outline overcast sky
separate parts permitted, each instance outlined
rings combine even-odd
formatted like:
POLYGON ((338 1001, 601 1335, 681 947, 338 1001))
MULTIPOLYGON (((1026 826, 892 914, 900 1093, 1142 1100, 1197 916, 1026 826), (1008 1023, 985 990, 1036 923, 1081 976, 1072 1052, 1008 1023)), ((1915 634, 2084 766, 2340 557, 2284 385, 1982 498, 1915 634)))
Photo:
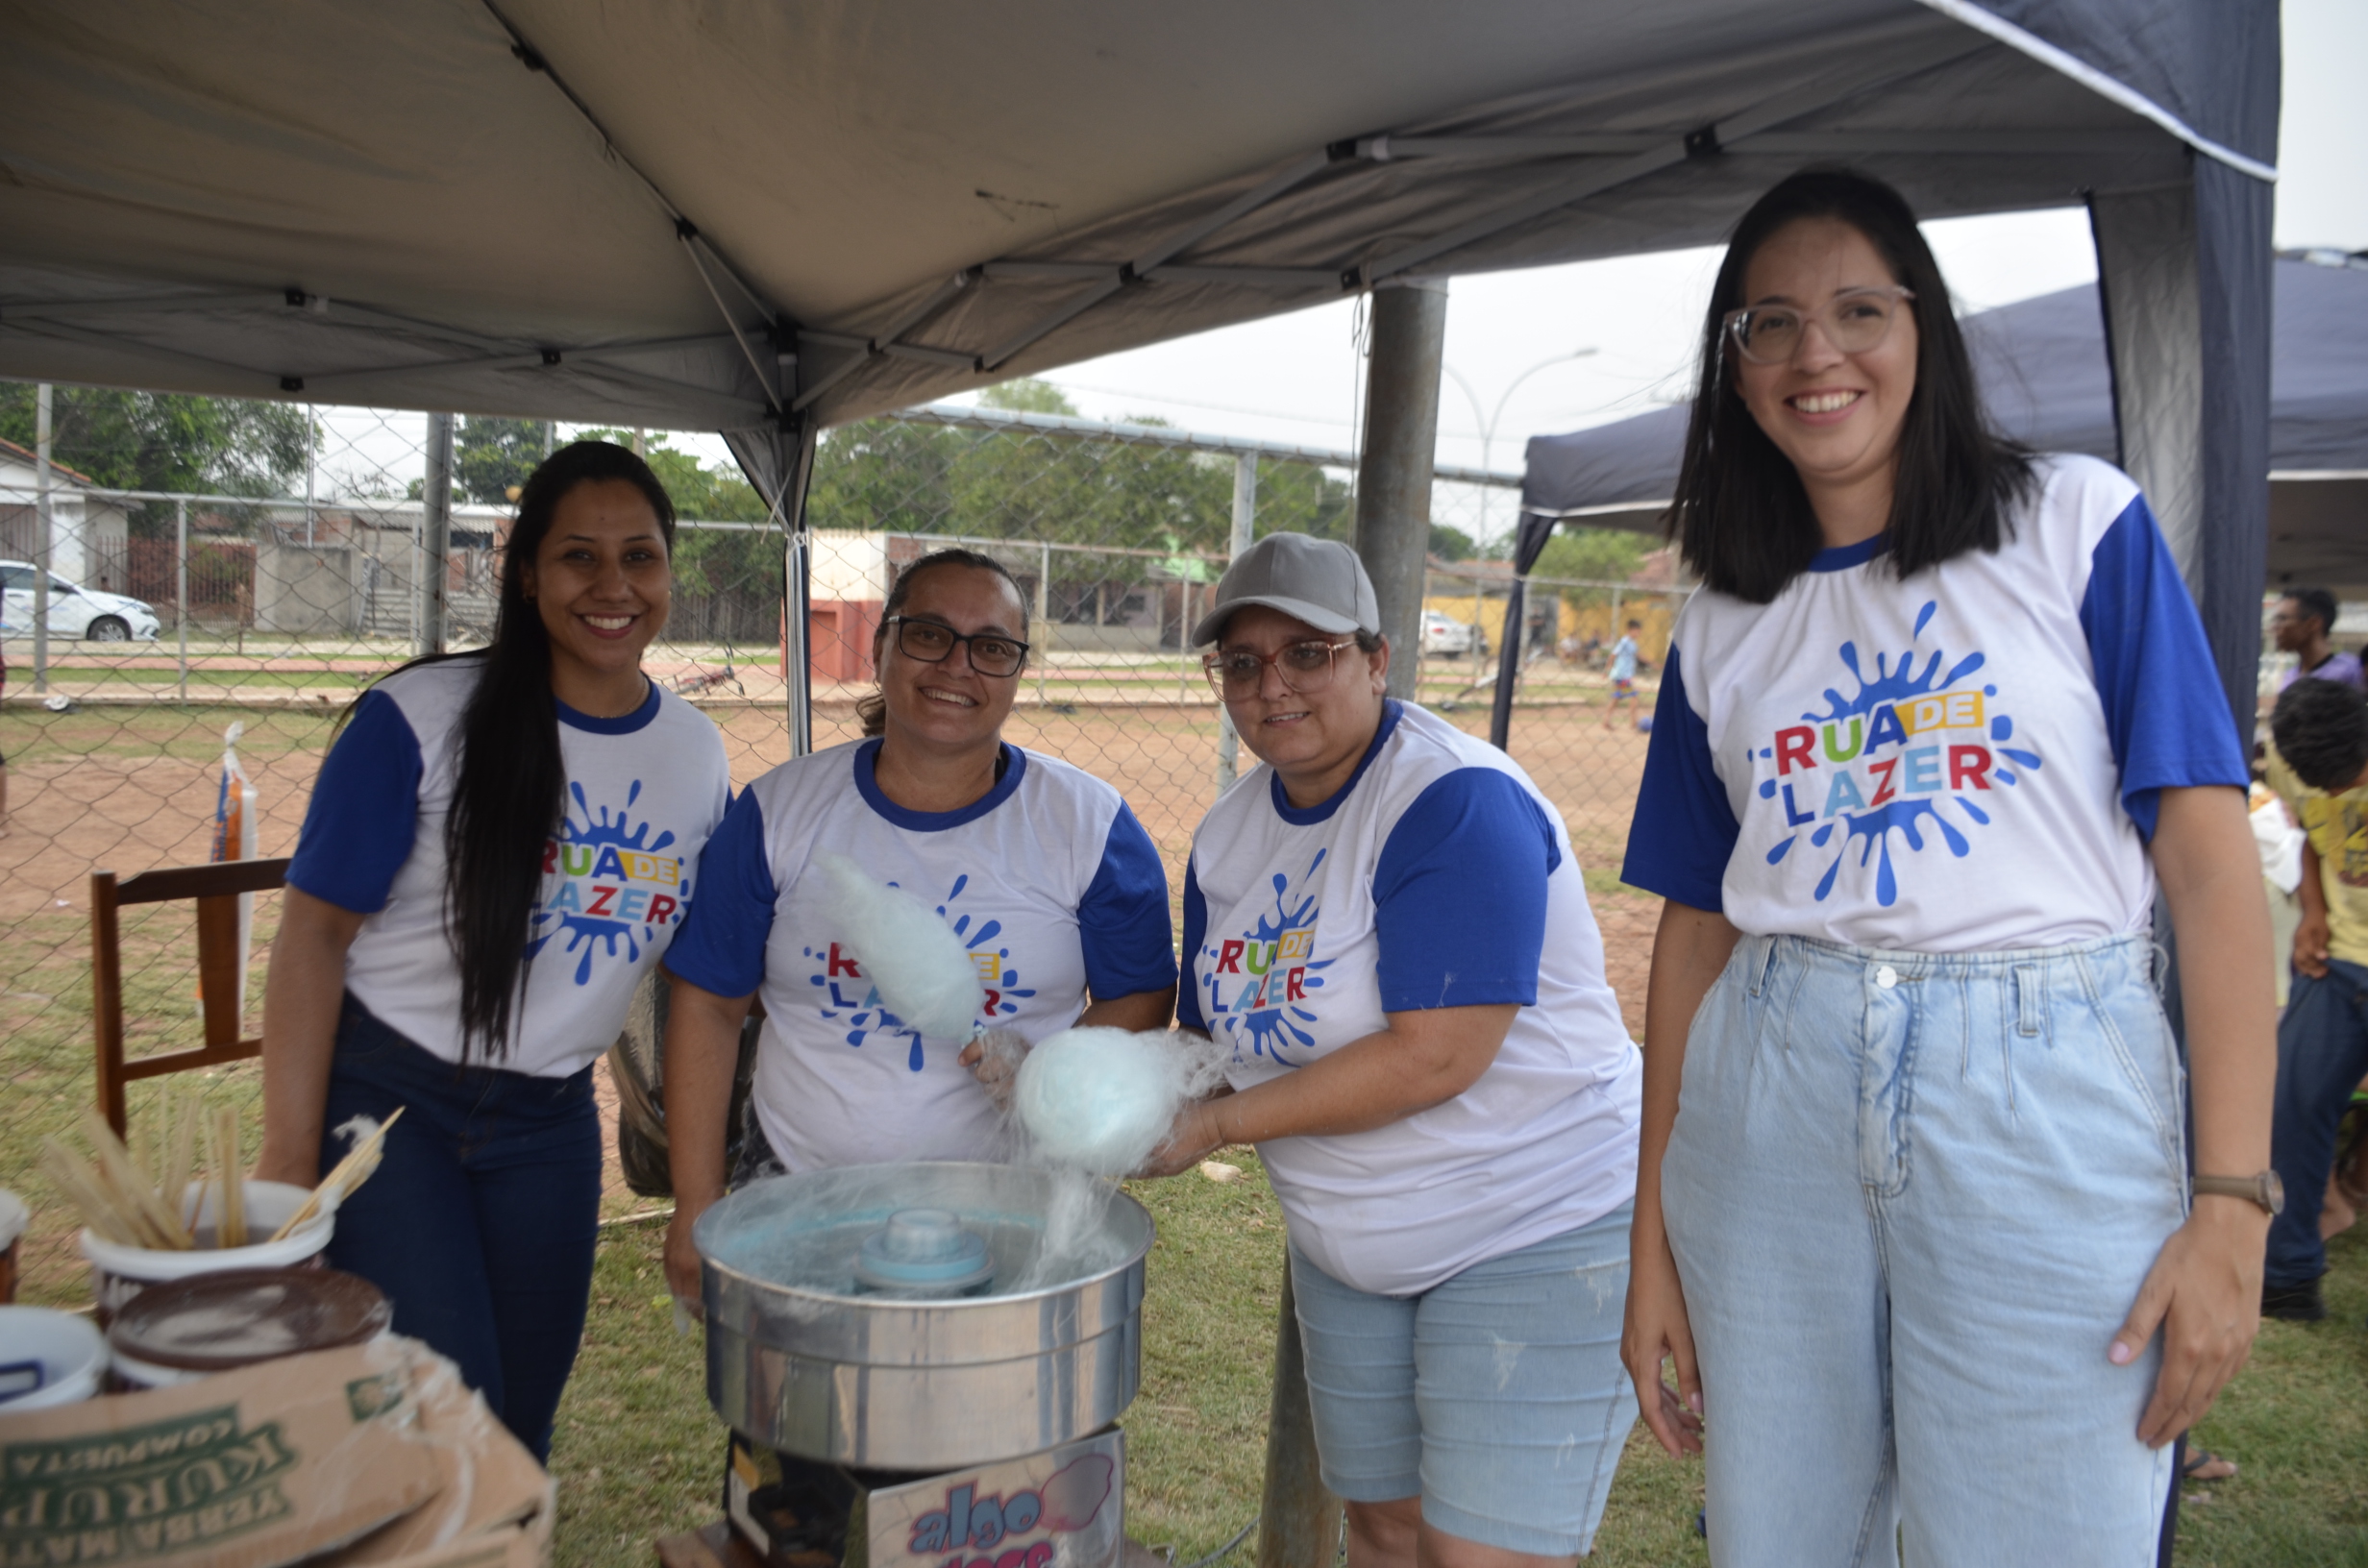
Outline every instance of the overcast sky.
MULTIPOLYGON (((1527 437, 1621 418, 1684 395, 1694 330, 1718 257, 1713 248, 1460 278, 1451 282, 1439 451, 1442 461, 1518 472, 1527 437)), ((1088 418, 1154 415, 1187 429, 1352 450, 1358 410, 1357 301, 1344 302, 1080 363, 1048 375, 1088 418)), ((2284 0, 2282 101, 2275 235, 2278 245, 2368 250, 2368 116, 2360 99, 2368 56, 2368 4, 2361 0, 2284 0)), ((2096 266, 2084 211, 2067 209, 1934 222, 1926 230, 1962 311, 1980 310, 2093 281, 2096 266)), ((419 416, 393 416, 371 440, 372 414, 325 410, 333 445, 379 448, 419 416)), ((720 463, 728 461, 719 438, 686 432, 669 438, 720 463)), ((1492 507, 1490 532, 1511 523, 1512 506, 1492 507)))

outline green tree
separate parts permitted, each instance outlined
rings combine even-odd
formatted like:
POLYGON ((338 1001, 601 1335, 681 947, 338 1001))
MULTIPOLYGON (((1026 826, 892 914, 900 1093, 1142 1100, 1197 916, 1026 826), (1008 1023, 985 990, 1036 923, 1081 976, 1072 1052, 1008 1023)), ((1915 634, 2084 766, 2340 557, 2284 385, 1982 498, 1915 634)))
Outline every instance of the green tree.
POLYGON ((551 422, 472 416, 462 419, 456 433, 454 471, 458 489, 472 502, 498 505, 512 499, 513 488, 522 487, 534 468, 542 461, 553 431, 551 422))
POLYGON ((1650 536, 1624 530, 1564 527, 1548 541, 1532 571, 1536 576, 1617 583, 1626 582, 1656 545, 1650 536))
POLYGON ((1429 528, 1428 553, 1445 562, 1459 562, 1472 558, 1477 552, 1476 542, 1464 530, 1450 526, 1434 523, 1429 528))
MULTIPOLYGON (((304 473, 318 434, 305 408, 282 404, 139 391, 61 386, 53 391, 52 458, 107 488, 260 496, 290 494, 304 473)), ((37 389, 32 383, 0 381, 0 437, 31 450, 37 439, 37 389)), ((153 505, 134 514, 134 531, 144 535, 170 523, 170 508, 153 505)))
POLYGON ((1024 378, 986 388, 980 393, 979 402, 982 406, 999 410, 1077 417, 1078 411, 1058 386, 1039 380, 1024 378))

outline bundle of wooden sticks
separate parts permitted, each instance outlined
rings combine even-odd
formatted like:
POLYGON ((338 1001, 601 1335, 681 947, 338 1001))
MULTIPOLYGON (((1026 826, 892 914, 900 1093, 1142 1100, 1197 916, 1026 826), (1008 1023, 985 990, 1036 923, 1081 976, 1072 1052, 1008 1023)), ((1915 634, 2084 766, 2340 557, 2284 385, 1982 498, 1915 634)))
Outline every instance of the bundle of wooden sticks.
MULTIPOLYGON (((169 1096, 153 1122, 145 1165, 96 1112, 86 1112, 82 1128, 95 1155, 87 1159, 54 1136, 43 1140, 41 1167, 79 1210, 93 1234, 116 1244, 158 1250, 242 1247, 251 1243, 239 1125, 236 1108, 219 1105, 210 1115, 196 1096, 169 1096)), ((386 1131, 403 1113, 399 1108, 383 1124, 363 1130, 350 1152, 300 1207, 268 1239, 280 1240, 358 1188, 378 1166, 386 1131)))

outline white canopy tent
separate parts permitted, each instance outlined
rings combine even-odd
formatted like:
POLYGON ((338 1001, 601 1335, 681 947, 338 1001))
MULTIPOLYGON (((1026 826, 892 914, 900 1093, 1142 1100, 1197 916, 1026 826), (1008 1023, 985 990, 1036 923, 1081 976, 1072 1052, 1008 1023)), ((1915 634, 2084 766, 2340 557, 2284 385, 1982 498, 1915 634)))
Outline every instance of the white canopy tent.
POLYGON ((777 5, 654 0, 327 0, 295 12, 215 0, 10 0, 0 79, 0 376, 720 431, 792 520, 817 429, 1047 367, 1415 278, 1706 243, 1763 187, 1804 161, 1844 159, 1896 183, 1928 217, 2087 201, 2098 215, 2129 452, 2207 602, 2257 594, 2267 320, 2267 219, 2278 88, 2275 0, 1662 0, 1648 7, 1505 0, 1452 6, 1384 0, 1114 8, 1085 0, 777 5))

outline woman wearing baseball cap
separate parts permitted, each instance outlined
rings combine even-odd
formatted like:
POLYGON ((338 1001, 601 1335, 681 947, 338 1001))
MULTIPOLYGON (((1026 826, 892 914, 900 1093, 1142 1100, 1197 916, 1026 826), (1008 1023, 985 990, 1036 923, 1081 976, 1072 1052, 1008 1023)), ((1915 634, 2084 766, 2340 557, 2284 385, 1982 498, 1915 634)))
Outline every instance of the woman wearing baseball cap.
POLYGON ((1590 1547, 1635 1406, 1617 1357, 1640 1108, 1640 1062, 1604 975, 1601 943, 1560 815, 1510 758, 1417 707, 1385 697, 1389 649, 1369 577, 1344 544, 1282 532, 1260 541, 1229 567, 1194 639, 1238 733, 1262 765, 1222 796, 1197 830, 1187 871, 1178 1021, 1226 1046, 1230 1093, 1185 1110, 1153 1169, 1172 1174, 1226 1143, 1256 1143, 1289 1220, 1290 1261, 1324 1484, 1345 1500, 1357 1568, 1444 1561, 1468 1568, 1568 1560, 1590 1547))

